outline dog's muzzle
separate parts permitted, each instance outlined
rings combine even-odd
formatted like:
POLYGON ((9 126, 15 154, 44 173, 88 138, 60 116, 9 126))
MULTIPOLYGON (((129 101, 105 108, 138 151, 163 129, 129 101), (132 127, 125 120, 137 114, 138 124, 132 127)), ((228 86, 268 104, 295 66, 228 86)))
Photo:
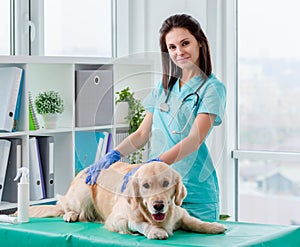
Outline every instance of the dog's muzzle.
POLYGON ((156 213, 152 214, 152 218, 156 221, 163 221, 165 218, 166 214, 164 212, 165 206, 163 201, 155 201, 153 204, 153 209, 156 211, 154 212, 156 213))

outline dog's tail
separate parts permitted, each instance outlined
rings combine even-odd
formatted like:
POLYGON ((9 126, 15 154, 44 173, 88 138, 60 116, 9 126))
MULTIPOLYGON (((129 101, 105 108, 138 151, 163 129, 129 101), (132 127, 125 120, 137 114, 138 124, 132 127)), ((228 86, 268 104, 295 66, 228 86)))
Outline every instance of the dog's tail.
MULTIPOLYGON (((29 217, 43 218, 50 217, 58 217, 64 215, 64 212, 61 206, 59 205, 35 205, 29 207, 29 217)), ((14 216, 16 216, 18 215, 18 211, 17 210, 14 214, 14 216)))

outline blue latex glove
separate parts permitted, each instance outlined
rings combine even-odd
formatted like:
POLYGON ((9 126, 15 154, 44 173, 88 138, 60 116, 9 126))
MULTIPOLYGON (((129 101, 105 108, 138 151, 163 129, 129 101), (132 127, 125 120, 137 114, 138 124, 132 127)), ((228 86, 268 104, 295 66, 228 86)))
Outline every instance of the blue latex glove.
POLYGON ((85 173, 88 174, 85 182, 90 185, 92 185, 96 183, 98 175, 102 169, 106 169, 108 168, 114 163, 120 160, 121 156, 120 152, 116 150, 111 150, 102 158, 98 161, 93 164, 86 169, 85 173))
POLYGON ((164 162, 158 157, 151 159, 145 162, 146 163, 155 162, 153 161, 164 162))
POLYGON ((121 193, 122 192, 125 190, 130 178, 141 166, 137 166, 139 167, 134 168, 125 175, 123 179, 124 179, 121 189, 121 193))

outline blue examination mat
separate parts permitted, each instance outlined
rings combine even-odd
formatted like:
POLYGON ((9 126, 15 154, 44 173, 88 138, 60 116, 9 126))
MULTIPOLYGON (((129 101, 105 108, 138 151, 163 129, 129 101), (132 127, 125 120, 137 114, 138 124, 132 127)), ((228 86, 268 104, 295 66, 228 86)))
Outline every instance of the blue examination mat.
POLYGON ((100 223, 83 222, 69 223, 65 223, 61 217, 57 218, 31 218, 29 223, 21 224, 16 224, 0 223, 0 237, 1 247, 9 246, 32 247, 52 247, 56 246, 60 247, 69 246, 87 247, 92 246, 131 246, 139 246, 143 247, 158 246, 178 246, 182 247, 195 246, 216 246, 220 247, 231 246, 260 246, 285 247, 300 246, 300 227, 294 226, 289 226, 230 222, 227 221, 221 222, 227 226, 227 231, 223 234, 203 234, 181 231, 175 231, 173 236, 171 236, 166 240, 150 240, 143 236, 139 235, 128 235, 110 232, 100 223))

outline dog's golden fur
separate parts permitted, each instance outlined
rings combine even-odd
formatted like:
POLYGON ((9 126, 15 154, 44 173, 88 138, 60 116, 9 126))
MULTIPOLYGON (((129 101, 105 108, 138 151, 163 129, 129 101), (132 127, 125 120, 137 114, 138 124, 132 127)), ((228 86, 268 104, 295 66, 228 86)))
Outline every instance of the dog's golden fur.
POLYGON ((48 205, 32 206, 29 211, 30 217, 53 217, 62 216, 66 222, 83 221, 98 221, 103 222, 110 231, 129 234, 138 232, 150 239, 165 239, 172 234, 174 230, 179 229, 203 233, 221 233, 226 230, 223 225, 215 222, 214 223, 204 222, 189 215, 186 210, 180 207, 187 193, 185 188, 178 173, 171 168, 167 164, 160 162, 154 162, 142 165, 129 180, 125 190, 121 193, 124 175, 132 169, 140 165, 130 165, 126 163, 117 162, 108 169, 102 170, 97 180, 97 184, 90 186, 85 183, 86 175, 84 171, 78 174, 74 179, 68 191, 65 196, 59 196, 56 205, 48 205))

